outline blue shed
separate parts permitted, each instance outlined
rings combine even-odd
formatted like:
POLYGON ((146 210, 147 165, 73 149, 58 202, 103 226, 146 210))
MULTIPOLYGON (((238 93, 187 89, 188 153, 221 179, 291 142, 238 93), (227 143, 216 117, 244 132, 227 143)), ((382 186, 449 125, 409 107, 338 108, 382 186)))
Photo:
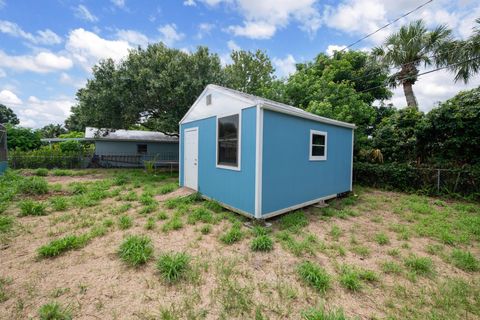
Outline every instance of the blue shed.
POLYGON ((264 219, 335 197, 340 194, 352 190, 353 143, 355 125, 315 115, 298 108, 215 85, 208 85, 180 122, 180 168, 179 181, 180 185, 196 190, 206 198, 216 200, 227 208, 242 214, 259 219, 264 219))

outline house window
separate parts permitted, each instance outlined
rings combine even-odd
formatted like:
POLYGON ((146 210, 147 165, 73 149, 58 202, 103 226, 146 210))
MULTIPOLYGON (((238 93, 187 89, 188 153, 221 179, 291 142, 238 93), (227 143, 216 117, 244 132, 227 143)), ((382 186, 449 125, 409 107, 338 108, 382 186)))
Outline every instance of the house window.
POLYGON ((148 152, 147 144, 137 144, 137 154, 147 154, 148 152))
POLYGON ((217 165, 221 166, 225 166, 234 168, 238 168, 239 164, 239 114, 218 118, 217 139, 217 165))
POLYGON ((327 134, 328 133, 320 131, 312 130, 310 132, 310 150, 309 159, 314 161, 317 160, 326 160, 327 158, 327 134))
POLYGON ((213 95, 209 94, 206 96, 206 105, 211 105, 212 103, 212 96, 213 95))

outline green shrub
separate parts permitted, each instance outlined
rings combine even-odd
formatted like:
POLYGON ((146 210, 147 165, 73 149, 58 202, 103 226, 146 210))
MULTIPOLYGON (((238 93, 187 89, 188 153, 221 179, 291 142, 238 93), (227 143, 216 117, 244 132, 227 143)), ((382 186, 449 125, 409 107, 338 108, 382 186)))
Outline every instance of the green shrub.
POLYGON ((123 241, 120 247, 119 251, 119 255, 122 260, 130 266, 137 267, 144 264, 152 257, 153 253, 153 246, 150 238, 143 236, 130 235, 123 241))
POLYGON ((48 175, 48 169, 44 168, 39 168, 34 171, 34 175, 43 177, 48 175))
POLYGON ((176 282, 183 278, 185 278, 186 274, 190 267, 190 262, 191 258, 188 254, 181 252, 177 253, 168 253, 162 254, 159 258, 157 262, 157 269, 164 280, 168 282, 176 282))
POLYGON ((47 214, 46 211, 46 205, 42 203, 31 200, 24 200, 19 203, 20 211, 20 215, 23 216, 42 216, 47 214))
POLYGON ((123 215, 119 217, 118 222, 119 228, 123 230, 129 229, 133 224, 133 220, 130 216, 126 215, 123 215))
POLYGON ((65 252, 72 250, 78 249, 83 247, 87 244, 90 239, 89 235, 84 234, 79 236, 75 235, 71 235, 58 239, 52 241, 46 245, 42 246, 37 250, 39 255, 44 258, 55 257, 65 252))
POLYGON ((29 177, 23 180, 22 180, 20 184, 19 185, 19 192, 23 194, 34 195, 48 194, 48 184, 44 178, 40 177, 29 177))
POLYGON ((253 239, 250 246, 253 251, 271 251, 273 248, 273 240, 267 235, 259 235, 253 239))
POLYGON ((327 311, 323 308, 315 308, 309 310, 302 313, 302 318, 305 320, 348 320, 348 319, 344 314, 342 310, 339 310, 327 311))
POLYGON ((66 198, 64 197, 52 197, 54 198, 50 198, 50 202, 51 206, 54 211, 63 211, 67 209, 68 207, 68 202, 66 198))
POLYGON ((452 263, 457 267, 465 271, 469 271, 473 272, 478 271, 480 270, 480 264, 473 254, 467 251, 464 251, 456 249, 452 251, 451 255, 452 263))
POLYGON ((14 221, 13 217, 4 215, 0 215, 0 233, 7 233, 11 231, 13 227, 14 221))
POLYGON ((71 313, 56 302, 52 302, 54 303, 50 303, 42 305, 39 310, 39 316, 40 320, 71 320, 72 318, 71 313))
POLYGON ((420 275, 424 275, 431 274, 433 271, 433 262, 430 258, 426 257, 419 257, 415 255, 410 255, 412 256, 407 257, 404 262, 406 267, 410 269, 413 272, 420 275))
POLYGON ((330 285, 330 277, 328 273, 324 269, 317 265, 311 262, 307 261, 302 263, 298 266, 297 271, 301 279, 306 283, 314 288, 318 291, 324 293, 329 289, 330 285))
POLYGON ((223 243, 228 244, 232 244, 241 240, 243 236, 243 232, 241 231, 241 227, 238 225, 234 224, 229 230, 220 237, 220 239, 223 243))
POLYGON ((280 226, 282 230, 288 229, 292 231, 297 231, 304 227, 308 225, 308 220, 304 212, 300 210, 301 211, 297 211, 283 215, 280 219, 280 226))
POLYGON ((178 188, 178 184, 174 183, 167 183, 169 184, 162 185, 159 189, 159 193, 162 194, 166 194, 172 192, 178 188))

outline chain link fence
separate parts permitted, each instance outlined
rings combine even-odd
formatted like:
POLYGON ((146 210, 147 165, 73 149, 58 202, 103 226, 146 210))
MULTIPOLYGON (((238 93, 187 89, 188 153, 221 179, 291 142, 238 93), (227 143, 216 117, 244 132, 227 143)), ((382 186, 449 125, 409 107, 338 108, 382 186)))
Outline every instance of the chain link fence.
POLYGON ((386 164, 354 163, 354 182, 359 184, 376 187, 412 192, 419 192, 432 195, 456 195, 469 198, 476 200, 480 200, 480 167, 468 167, 447 169, 443 168, 416 167, 403 164, 386 164))

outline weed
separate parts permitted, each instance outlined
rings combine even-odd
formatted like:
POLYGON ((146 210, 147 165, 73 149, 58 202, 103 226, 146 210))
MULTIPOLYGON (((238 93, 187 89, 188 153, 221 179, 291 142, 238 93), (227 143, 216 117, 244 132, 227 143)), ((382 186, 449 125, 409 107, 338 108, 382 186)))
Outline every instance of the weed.
POLYGON ((130 216, 126 215, 123 215, 119 217, 118 222, 119 228, 123 230, 129 229, 133 224, 133 220, 130 216))
POLYGON ((264 227, 257 225, 255 225, 252 229, 252 233, 256 236, 261 236, 268 235, 270 232, 270 230, 264 227))
POLYGON ((87 192, 88 190, 86 184, 78 182, 73 182, 68 185, 71 193, 76 194, 83 194, 87 192))
POLYGON ((154 203, 147 205, 142 208, 139 212, 139 214, 146 214, 154 212, 158 207, 158 205, 157 203, 154 203))
POLYGON ((381 264, 381 268, 384 273, 389 274, 400 274, 402 271, 401 266, 397 263, 393 261, 386 261, 382 263, 381 264))
POLYGON ((452 261, 453 265, 465 271, 469 271, 474 272, 480 270, 480 264, 479 260, 477 260, 473 254, 467 251, 459 250, 460 249, 457 249, 453 250, 450 257, 452 261))
POLYGON ((48 184, 44 178, 33 176, 35 177, 29 177, 21 181, 18 187, 18 191, 23 194, 34 195, 48 194, 48 184))
POLYGON ((128 181, 128 177, 126 175, 122 174, 119 174, 114 177, 113 182, 114 185, 119 186, 125 185, 128 181))
POLYGON ((146 193, 145 193, 140 196, 139 201, 142 204, 147 206, 154 205, 158 205, 158 203, 150 194, 146 193))
POLYGON ((108 228, 112 227, 114 223, 112 219, 108 218, 106 219, 104 219, 102 223, 104 227, 105 226, 107 228, 108 228))
POLYGON ((203 225, 200 230, 201 233, 205 235, 210 233, 211 231, 211 225, 203 225))
POLYGON ((178 184, 174 183, 170 183, 163 185, 160 187, 158 192, 161 194, 166 194, 172 192, 178 188, 178 184))
POLYGON ((330 236, 336 241, 338 241, 343 232, 342 231, 337 225, 333 225, 330 231, 330 236))
POLYGON ((64 197, 54 197, 50 198, 50 204, 53 210, 56 211, 65 211, 68 207, 68 202, 66 198, 64 197))
POLYGON ((281 242, 283 247, 291 251, 294 255, 299 256, 304 255, 302 254, 308 253, 313 255, 318 250, 325 250, 325 245, 321 242, 320 242, 316 236, 311 234, 306 236, 300 241, 295 239, 289 232, 285 230, 277 233, 277 237, 281 242))
POLYGON ((253 239, 250 246, 253 251, 271 251, 273 248, 273 240, 267 235, 259 235, 253 239))
POLYGON ((184 197, 179 197, 168 199, 169 200, 165 201, 164 206, 169 209, 172 209, 177 208, 183 205, 190 204, 195 201, 195 197, 193 196, 188 196, 184 197))
POLYGON ((102 224, 103 225, 97 225, 93 227, 90 231, 90 237, 98 237, 103 236, 108 232, 107 227, 102 224))
POLYGON ((55 169, 52 171, 52 175, 57 176, 71 176, 75 175, 73 171, 69 170, 59 169, 55 169))
POLYGON ((158 212, 156 216, 158 220, 164 220, 168 219, 168 216, 166 212, 165 211, 161 211, 159 212, 158 212))
POLYGON ((183 278, 185 278, 186 274, 190 267, 190 262, 191 258, 188 254, 181 252, 177 253, 165 253, 160 256, 157 262, 157 269, 164 280, 171 283, 176 282, 183 278))
POLYGON ((138 196, 136 192, 132 191, 131 191, 126 194, 122 195, 121 198, 124 201, 129 201, 129 202, 138 200, 138 196))
POLYGON ((143 236, 131 235, 125 238, 120 247, 119 251, 119 255, 122 260, 130 266, 137 267, 144 264, 152 257, 153 253, 153 246, 150 238, 143 236))
POLYGON ((196 208, 189 214, 188 219, 188 223, 190 224, 194 224, 198 221, 200 221, 206 223, 212 223, 213 219, 213 216, 211 211, 202 207, 197 207, 199 208, 196 208))
POLYGON ((361 276, 359 272, 355 269, 351 267, 343 265, 341 269, 340 282, 341 285, 347 289, 351 291, 358 291, 361 289, 362 285, 361 276))
POLYGON ((282 230, 286 230, 287 229, 294 232, 299 230, 308 225, 308 220, 304 212, 300 210, 294 212, 283 215, 280 219, 280 226, 282 230))
POLYGON ((368 247, 360 245, 358 245, 351 248, 352 253, 353 252, 364 258, 369 257, 371 252, 370 253, 370 249, 368 247))
POLYGON ((324 269, 317 265, 311 262, 307 261, 302 263, 298 266, 297 271, 301 279, 306 283, 314 288, 320 292, 325 293, 330 286, 330 277, 328 273, 324 269))
POLYGON ((39 168, 34 171, 34 175, 43 177, 48 175, 48 169, 44 168, 39 168))
POLYGON ((145 229, 148 230, 153 230, 155 227, 155 219, 153 217, 149 217, 147 220, 147 221, 145 225, 145 229))
POLYGON ((444 249, 443 245, 439 244, 428 244, 425 251, 430 254, 432 255, 436 255, 442 252, 444 249))
POLYGON ((42 203, 31 200, 24 200, 19 203, 20 211, 20 216, 42 216, 47 214, 46 211, 46 205, 42 203))
POLYGON ((380 245, 385 245, 390 244, 390 241, 388 237, 385 233, 381 232, 382 233, 377 233, 374 237, 375 241, 380 245))
POLYGON ((323 308, 312 308, 312 309, 302 312, 302 318, 305 320, 348 320, 348 319, 344 314, 342 310, 339 310, 327 311, 323 308))
POLYGON ((0 233, 7 233, 11 231, 13 227, 14 223, 14 218, 10 216, 2 215, 0 215, 0 233))
POLYGON ((238 224, 234 224, 229 230, 220 237, 220 241, 221 241, 226 244, 232 244, 239 241, 243 238, 243 231, 242 233, 241 228, 238 224))
POLYGON ((391 249, 387 251, 387 254, 393 257, 397 257, 400 256, 400 250, 397 248, 393 248, 395 249, 391 249))
POLYGON ((0 303, 7 301, 9 298, 9 296, 6 289, 5 288, 6 285, 11 283, 12 282, 11 278, 1 278, 0 276, 0 303))
POLYGON ((132 208, 132 204, 128 203, 124 204, 121 205, 121 206, 113 208, 111 212, 113 215, 117 215, 121 213, 123 213, 131 209, 132 208))
POLYGON ((432 273, 433 271, 433 262, 430 258, 426 257, 419 257, 415 255, 411 255, 405 259, 404 262, 405 265, 410 271, 420 275, 427 275, 432 273))
POLYGON ((39 315, 40 320, 71 320, 72 318, 70 311, 64 308, 59 304, 56 302, 51 303, 45 304, 41 306, 38 313, 39 315))
POLYGON ((70 235, 59 239, 53 240, 46 245, 41 246, 37 251, 40 257, 44 258, 55 257, 65 252, 72 250, 78 249, 83 247, 87 244, 90 239, 90 236, 86 234, 78 236, 76 235, 70 235))
POLYGON ((208 200, 203 203, 203 205, 204 207, 214 212, 218 213, 222 211, 223 211, 223 207, 216 201, 212 200, 208 200))
POLYGON ((162 230, 163 232, 167 232, 173 230, 178 230, 182 228, 183 228, 183 224, 182 220, 178 215, 174 215, 174 216, 170 218, 170 220, 165 223, 162 227, 162 230))

